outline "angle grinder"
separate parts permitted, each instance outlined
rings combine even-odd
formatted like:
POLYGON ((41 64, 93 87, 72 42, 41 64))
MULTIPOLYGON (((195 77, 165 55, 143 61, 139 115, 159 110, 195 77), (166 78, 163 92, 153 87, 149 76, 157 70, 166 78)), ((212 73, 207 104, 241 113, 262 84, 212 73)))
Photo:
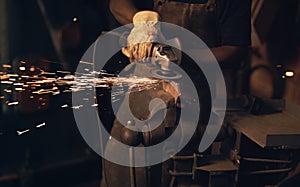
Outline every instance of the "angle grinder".
POLYGON ((162 44, 158 44, 154 46, 152 58, 152 64, 155 64, 156 66, 157 67, 152 69, 151 68, 150 73, 156 78, 167 80, 177 80, 182 78, 182 75, 176 71, 170 69, 170 63, 177 63, 178 61, 178 59, 175 52, 174 51, 170 46, 162 44), (160 66, 158 69, 157 66, 160 66))

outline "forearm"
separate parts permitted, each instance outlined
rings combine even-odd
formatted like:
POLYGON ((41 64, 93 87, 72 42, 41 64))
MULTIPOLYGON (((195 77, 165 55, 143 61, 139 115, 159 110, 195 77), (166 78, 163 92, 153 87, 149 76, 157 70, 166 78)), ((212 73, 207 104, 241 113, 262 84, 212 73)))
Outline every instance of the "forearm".
POLYGON ((135 13, 138 12, 138 11, 134 4, 131 0, 110 0, 110 9, 112 13, 118 22, 124 25, 132 23, 132 19, 135 13))
POLYGON ((247 55, 248 51, 248 47, 232 46, 222 46, 220 47, 212 48, 210 49, 221 67, 224 68, 228 68, 237 67, 239 66, 242 59, 247 55))
MULTIPOLYGON (((247 53, 248 50, 247 47, 233 46, 221 46, 219 47, 211 48, 210 50, 218 62, 222 69, 223 68, 230 68, 237 67, 239 66, 239 62, 241 62, 242 58, 244 58, 247 53)), ((199 57, 203 63, 209 63, 213 61, 213 60, 212 56, 208 54, 208 51, 199 51, 199 49, 192 49, 190 52, 199 57)))

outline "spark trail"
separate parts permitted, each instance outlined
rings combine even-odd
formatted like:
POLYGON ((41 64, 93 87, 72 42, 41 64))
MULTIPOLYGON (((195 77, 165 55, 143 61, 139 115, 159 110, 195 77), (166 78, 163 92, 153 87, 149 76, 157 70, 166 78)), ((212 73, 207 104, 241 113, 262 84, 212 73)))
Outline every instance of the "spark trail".
MULTIPOLYGON (((88 69, 84 69, 83 73, 77 73, 75 75, 68 71, 62 71, 60 70, 53 72, 46 71, 38 67, 30 66, 25 61, 20 61, 19 67, 14 67, 9 64, 3 64, 0 68, 0 102, 8 107, 17 107, 25 101, 15 95, 29 95, 26 100, 35 99, 43 99, 42 96, 54 95, 52 96, 77 92, 87 91, 95 91, 95 89, 111 89, 114 85, 116 91, 111 93, 112 103, 120 101, 118 97, 126 94, 133 87, 138 89, 133 89, 139 91, 153 88, 159 84, 159 80, 157 79, 137 77, 136 76, 128 77, 122 77, 102 71, 96 72, 88 69)), ((92 104, 86 105, 83 103, 89 102, 89 98, 83 98, 82 104, 75 106, 71 106, 71 104, 65 103, 58 108, 63 109, 69 108, 70 109, 79 110, 83 107, 99 107, 96 101, 92 104)), ((31 132, 29 128, 26 130, 18 130, 16 135, 21 136, 31 132)), ((44 122, 35 127, 40 128, 46 125, 44 122)), ((96 100, 97 96, 93 96, 94 100, 96 100)))

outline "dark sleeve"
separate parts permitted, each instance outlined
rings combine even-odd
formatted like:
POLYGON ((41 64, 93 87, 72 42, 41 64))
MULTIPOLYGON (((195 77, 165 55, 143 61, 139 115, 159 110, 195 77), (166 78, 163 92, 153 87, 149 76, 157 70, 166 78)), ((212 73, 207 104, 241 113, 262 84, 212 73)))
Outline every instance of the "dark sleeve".
POLYGON ((136 6, 139 10, 153 10, 153 0, 141 0, 143 1, 139 0, 134 0, 134 2, 136 6))
POLYGON ((217 8, 218 26, 220 33, 220 37, 221 45, 240 46, 251 46, 251 0, 217 0, 217 8))

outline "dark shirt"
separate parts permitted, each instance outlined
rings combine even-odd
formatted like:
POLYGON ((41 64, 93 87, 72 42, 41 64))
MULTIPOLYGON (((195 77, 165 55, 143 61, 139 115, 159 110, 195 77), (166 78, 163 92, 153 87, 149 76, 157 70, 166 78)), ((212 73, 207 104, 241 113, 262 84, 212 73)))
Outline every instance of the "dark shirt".
POLYGON ((217 24, 221 41, 221 45, 242 46, 250 46, 251 42, 251 0, 216 0, 217 10, 217 24))

